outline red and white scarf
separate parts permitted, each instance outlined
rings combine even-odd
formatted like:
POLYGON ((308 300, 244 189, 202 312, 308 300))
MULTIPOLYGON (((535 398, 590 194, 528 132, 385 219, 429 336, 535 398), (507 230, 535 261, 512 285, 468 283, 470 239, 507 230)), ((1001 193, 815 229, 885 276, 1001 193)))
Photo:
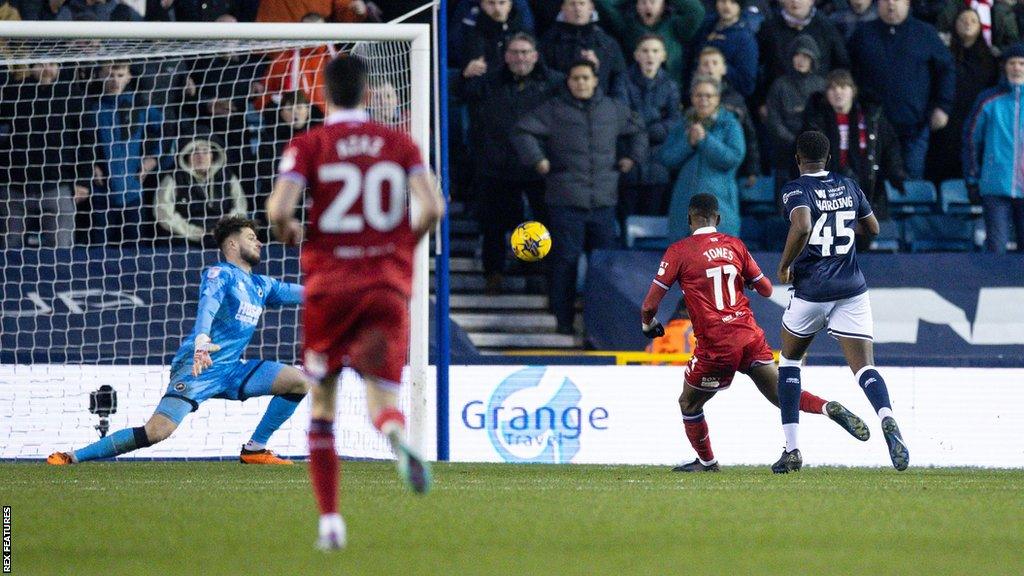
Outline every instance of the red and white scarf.
POLYGON ((982 34, 988 45, 992 46, 992 8, 995 0, 964 0, 964 5, 976 11, 980 20, 982 30, 982 34))

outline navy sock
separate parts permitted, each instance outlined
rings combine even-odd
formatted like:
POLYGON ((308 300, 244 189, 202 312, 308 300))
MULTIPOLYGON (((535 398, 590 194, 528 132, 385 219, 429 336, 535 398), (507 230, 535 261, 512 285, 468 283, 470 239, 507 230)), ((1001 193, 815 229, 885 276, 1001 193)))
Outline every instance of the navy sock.
POLYGON ((874 409, 876 413, 883 408, 891 409, 891 405, 885 381, 873 366, 867 366, 859 371, 858 376, 858 382, 874 409))
POLYGON ((778 370, 778 393, 781 415, 783 424, 793 424, 799 422, 799 413, 801 390, 801 381, 800 368, 797 366, 780 366, 778 370))

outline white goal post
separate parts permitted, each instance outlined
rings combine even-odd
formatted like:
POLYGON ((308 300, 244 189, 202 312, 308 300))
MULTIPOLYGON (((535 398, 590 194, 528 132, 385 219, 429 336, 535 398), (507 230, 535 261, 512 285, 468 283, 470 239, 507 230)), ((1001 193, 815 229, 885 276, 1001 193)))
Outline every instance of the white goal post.
MULTIPOLYGON (((146 333, 148 357, 163 355, 168 363, 191 324, 182 333, 150 334, 146 313, 120 314, 127 305, 140 308, 148 302, 130 289, 106 290, 94 271, 121 268, 115 254, 122 253, 124 259, 149 257, 149 248, 139 248, 140 257, 108 242, 102 246, 75 246, 71 251, 88 252, 82 263, 74 262, 64 278, 44 278, 31 269, 37 260, 58 267, 62 246, 40 246, 41 256, 23 256, 9 245, 4 245, 3 298, 3 360, 0 366, 0 409, 7 414, 0 419, 0 437, 17 438, 22 426, 38 432, 31 440, 8 442, 0 450, 0 458, 44 458, 48 450, 67 449, 81 441, 82 434, 49 433, 41 422, 67 415, 76 427, 91 430, 86 388, 110 378, 123 379, 135 366, 150 390, 131 399, 150 401, 145 410, 153 409, 167 378, 154 376, 155 366, 134 350, 122 359, 118 354, 136 344, 125 340, 124 334, 146 333), (29 325, 77 336, 62 340, 59 334, 47 337, 61 346, 46 350, 35 334, 11 334, 11 327, 29 325), (93 321, 124 317, 138 324, 126 332, 119 326, 90 326, 93 321), (69 289, 42 295, 34 283, 66 283, 69 289), (12 267, 13 259, 23 263, 19 270, 12 267), (76 406, 82 412, 68 414, 76 406), (79 344, 89 352, 74 349, 79 344)), ((33 64, 57 61, 74 67, 84 61, 145 63, 178 58, 213 58, 227 53, 242 56, 329 45, 368 57, 372 80, 376 65, 380 76, 402 78, 396 85, 403 124, 430 162, 432 102, 432 45, 429 24, 319 24, 63 22, 1 22, 0 27, 0 65, 11 77, 17 70, 24 76, 33 64)), ((433 454, 433 415, 426 413, 429 376, 429 245, 425 238, 415 252, 408 381, 411 385, 410 434, 426 454, 433 454)), ((176 282, 157 275, 181 255, 172 249, 160 262, 132 263, 133 267, 153 269, 152 290, 166 290, 166 308, 179 315, 190 303, 175 299, 197 299, 197 294, 177 291, 175 286, 159 287, 160 282, 176 282)), ((211 262, 210 249, 186 243, 175 249, 195 257, 184 262, 211 262)), ((150 81, 153 98, 160 98, 159 66, 150 81)), ((18 175, 16 162, 0 160, 0 169, 18 175)), ((295 269, 293 262, 271 261, 274 270, 295 269)), ((374 457, 373 449, 355 448, 351 456, 374 457)), ((183 271, 198 285, 199 268, 183 271)), ((294 252, 276 251, 280 260, 295 259, 294 252)), ((0 191, 8 184, 15 187, 32 182, 0 182, 0 191)), ((197 455, 216 457, 215 449, 197 455)), ((259 326, 253 347, 261 343, 259 326)), ((69 163, 66 149, 60 161, 69 163)), ((273 270, 259 270, 274 277, 273 270)))

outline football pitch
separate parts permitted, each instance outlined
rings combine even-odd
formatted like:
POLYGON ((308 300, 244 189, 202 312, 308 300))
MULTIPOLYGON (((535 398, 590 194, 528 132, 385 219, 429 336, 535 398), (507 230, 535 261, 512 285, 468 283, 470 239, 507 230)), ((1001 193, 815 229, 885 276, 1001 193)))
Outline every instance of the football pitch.
POLYGON ((437 464, 433 491, 423 499, 405 491, 389 462, 344 462, 341 507, 350 531, 348 549, 330 555, 315 551, 316 513, 304 463, 290 467, 253 467, 227 462, 114 462, 55 468, 39 464, 0 464, 0 504, 11 507, 12 574, 150 575, 435 574, 441 575, 700 574, 1024 574, 1024 470, 912 469, 900 474, 890 469, 806 468, 799 473, 775 477, 764 467, 725 467, 720 474, 681 475, 662 467, 437 464))

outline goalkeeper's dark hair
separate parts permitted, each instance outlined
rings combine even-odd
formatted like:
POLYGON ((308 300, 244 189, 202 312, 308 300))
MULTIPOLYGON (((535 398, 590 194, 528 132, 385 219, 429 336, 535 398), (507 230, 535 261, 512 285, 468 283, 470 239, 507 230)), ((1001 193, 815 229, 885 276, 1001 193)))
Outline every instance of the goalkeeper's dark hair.
POLYGON ((367 85, 367 66, 361 58, 351 55, 342 55, 331 60, 325 68, 325 90, 328 100, 336 106, 347 108, 355 108, 362 102, 367 85))
POLYGON ((688 210, 704 218, 712 218, 719 213, 719 206, 717 198, 713 195, 708 193, 699 193, 691 197, 688 210))
POLYGON ((226 239, 234 234, 247 228, 258 234, 258 228, 255 221, 241 216, 230 216, 221 219, 213 228, 212 234, 218 247, 221 247, 226 239))
POLYGON ((796 144, 797 152, 800 156, 803 162, 810 163, 818 162, 823 163, 827 161, 829 154, 830 144, 828 139, 825 134, 819 131, 807 131, 800 134, 797 139, 796 144))

